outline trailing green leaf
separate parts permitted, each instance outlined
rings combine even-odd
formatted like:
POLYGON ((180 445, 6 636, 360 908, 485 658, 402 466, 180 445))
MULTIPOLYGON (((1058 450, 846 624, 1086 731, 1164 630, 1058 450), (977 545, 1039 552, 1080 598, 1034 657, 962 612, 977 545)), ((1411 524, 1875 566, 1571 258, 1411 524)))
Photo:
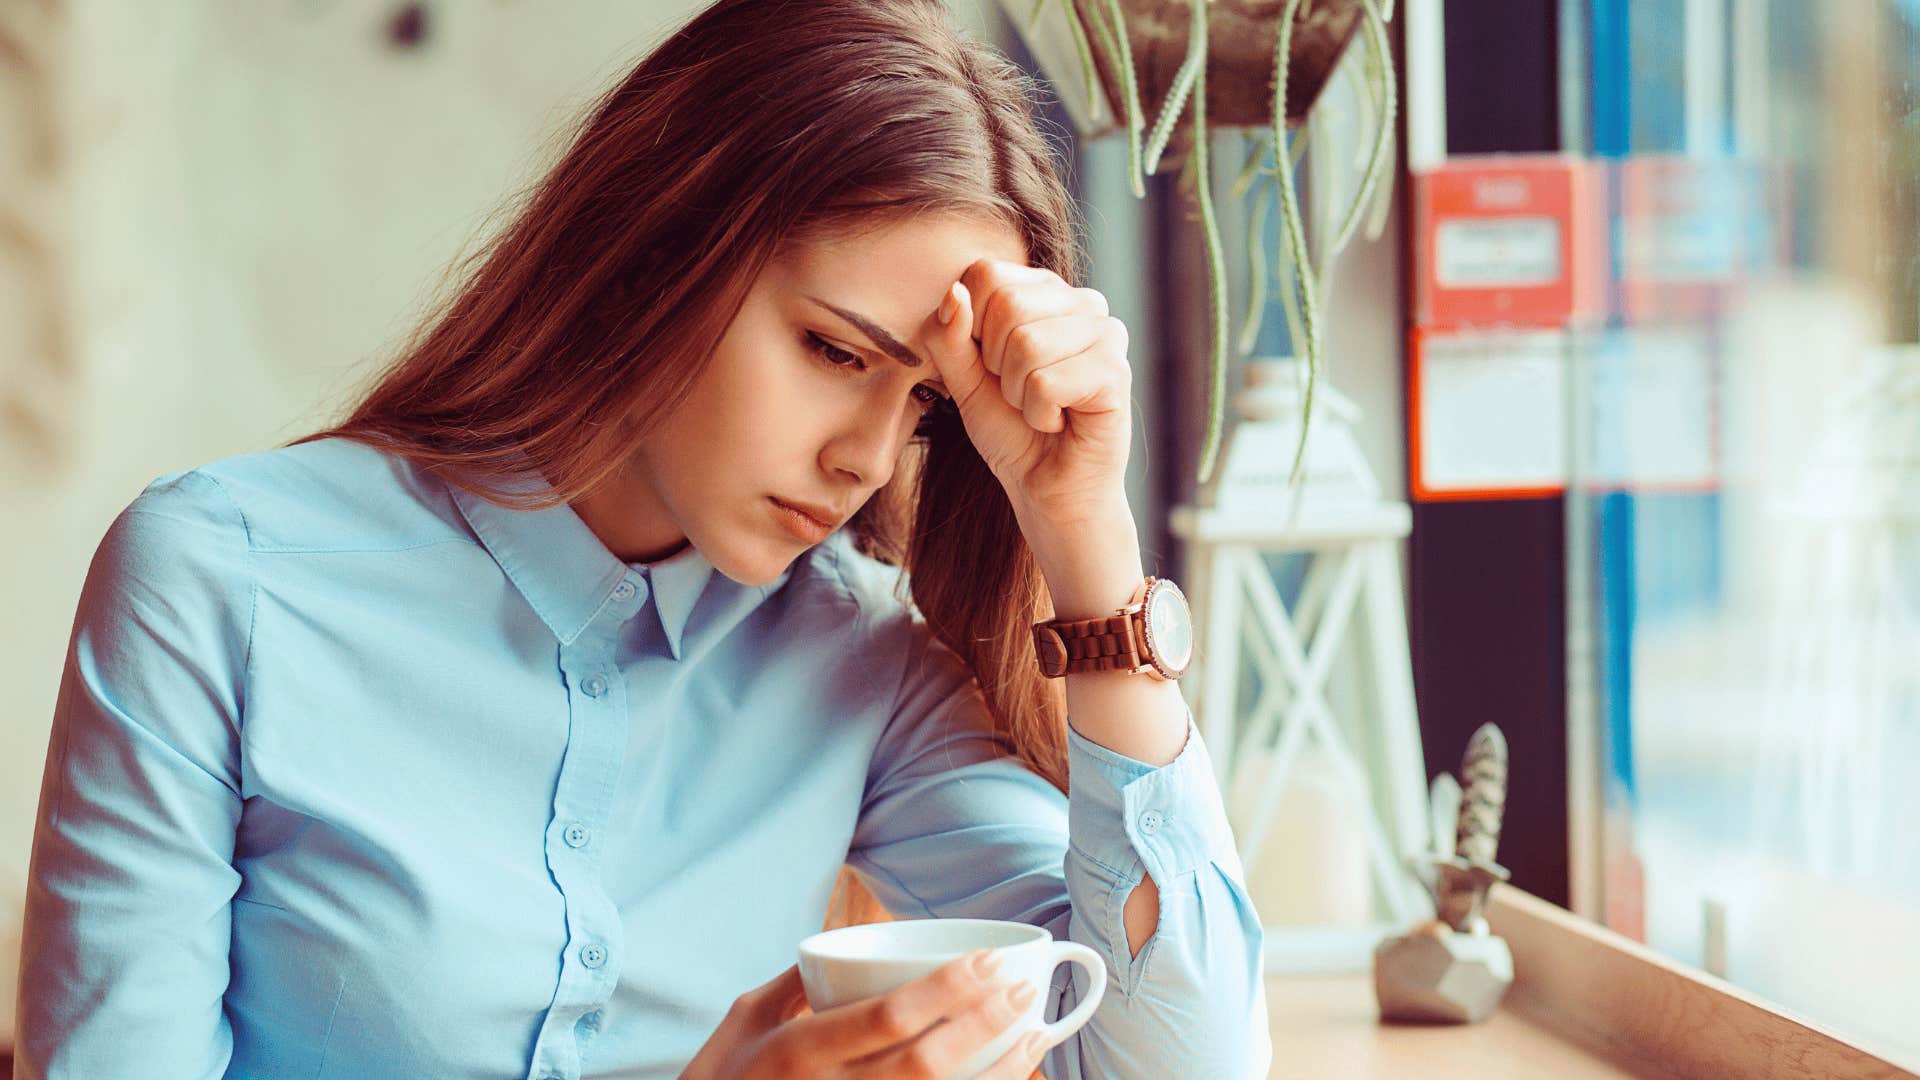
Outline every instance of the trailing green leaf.
MULTIPOLYGON (((1207 41, 1195 37, 1190 33, 1186 54, 1163 100, 1160 112, 1146 143, 1144 169, 1149 176, 1157 170, 1159 160, 1171 136, 1200 70, 1204 67, 1207 54, 1207 41)), ((1205 0, 1195 0, 1196 5, 1204 6, 1205 0)))
MULTIPOLYGON (((1299 356, 1305 353, 1306 347, 1292 269, 1285 258, 1276 261, 1273 275, 1272 290, 1281 302, 1284 322, 1292 355, 1299 356)), ((1264 200, 1270 195, 1268 188, 1274 188, 1273 197, 1277 199, 1279 169, 1260 169, 1262 179, 1253 196, 1262 200, 1258 209, 1263 220, 1266 207, 1264 200)), ((1298 169, 1312 140, 1303 133, 1288 137, 1287 161, 1289 169, 1298 169)), ((1249 242, 1263 242, 1263 236, 1249 242)))
POLYGON ((1280 299, 1286 324, 1291 355, 1298 357, 1306 354, 1307 347, 1298 297, 1298 287, 1295 280, 1296 267, 1288 260, 1280 259, 1276 267, 1276 293, 1280 299))
MULTIPOLYGON (((1289 485, 1298 482, 1303 464, 1320 362, 1320 333, 1317 300, 1317 282, 1307 253, 1299 207, 1299 199, 1292 168, 1281 169, 1279 188, 1284 237, 1292 262, 1298 294, 1300 322, 1305 345, 1307 380, 1304 393, 1300 434, 1288 480, 1289 485)), ((1277 143, 1285 140, 1287 87, 1294 22, 1302 0, 1288 0, 1281 12, 1275 63, 1275 91, 1272 128, 1277 143)))
POLYGON ((1123 121, 1127 135, 1129 155, 1129 183, 1132 194, 1137 198, 1145 198, 1144 178, 1142 170, 1141 137, 1142 118, 1138 87, 1124 13, 1117 0, 1105 0, 1106 16, 1102 16, 1098 5, 1089 6, 1094 15, 1095 29, 1108 56, 1114 58, 1122 83, 1125 114, 1123 121))
MULTIPOLYGON (((1102 93, 1099 83, 1096 64, 1085 29, 1072 0, 1061 0, 1064 20, 1069 28, 1084 77, 1086 97, 1090 114, 1099 102, 1102 93)), ((1039 21, 1049 0, 1036 0, 1028 21, 1028 37, 1037 36, 1039 21)))
MULTIPOLYGON (((1204 486, 1210 478, 1218 456, 1226 392, 1226 352, 1228 336, 1228 314, 1225 290, 1225 269, 1218 227, 1213 208, 1208 165, 1210 152, 1206 114, 1205 72, 1203 64, 1191 98, 1193 110, 1193 151, 1196 186, 1207 254, 1209 293, 1209 358, 1211 374, 1208 423, 1198 471, 1198 482, 1204 486)), ((1208 37, 1207 4, 1204 0, 1194 0, 1192 34, 1204 45, 1208 37)))
POLYGON ((1252 148, 1239 170, 1231 186, 1231 192, 1235 198, 1244 198, 1249 187, 1260 174, 1269 172, 1262 167, 1266 156, 1272 152, 1272 144, 1269 136, 1256 136, 1249 133, 1243 136, 1245 142, 1252 144, 1252 148))
POLYGON ((1066 17, 1085 78, 1085 90, 1091 114, 1097 97, 1103 94, 1099 82, 1097 68, 1085 30, 1073 5, 1070 0, 1061 0, 1066 6, 1066 17))
POLYGON ((1368 67, 1376 76, 1374 83, 1379 110, 1379 118, 1368 163, 1352 202, 1338 229, 1331 250, 1336 251, 1343 249, 1362 219, 1381 176, 1393 138, 1396 110, 1396 84, 1388 54, 1388 47, 1384 24, 1375 0, 1360 0, 1364 14, 1363 27, 1370 55, 1377 63, 1368 67))
POLYGON ((1266 300, 1266 282, 1268 273, 1265 260, 1264 233, 1266 214, 1266 201, 1257 197, 1253 202, 1248 222, 1246 250, 1249 268, 1248 278, 1249 290, 1244 321, 1236 344, 1239 355, 1244 356, 1251 354, 1256 346, 1266 300))

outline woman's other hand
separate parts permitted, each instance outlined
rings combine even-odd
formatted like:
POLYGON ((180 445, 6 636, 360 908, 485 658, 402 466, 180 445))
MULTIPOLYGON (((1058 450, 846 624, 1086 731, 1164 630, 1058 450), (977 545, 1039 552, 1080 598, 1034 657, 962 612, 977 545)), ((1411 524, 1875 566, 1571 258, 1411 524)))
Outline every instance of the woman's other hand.
MULTIPOLYGON (((1014 1022, 1031 1002, 1010 999, 1006 991, 1023 984, 997 981, 992 971, 977 973, 969 956, 952 961, 928 975, 880 996, 809 1014, 797 966, 739 997, 715 1032, 683 1072, 679 1080, 784 1080, 815 1077, 837 1080, 920 1078, 942 1080, 1014 1022)), ((1036 1070, 1046 1045, 1034 1032, 981 1074, 978 1080, 1030 1080, 1041 1076, 1036 1070)))

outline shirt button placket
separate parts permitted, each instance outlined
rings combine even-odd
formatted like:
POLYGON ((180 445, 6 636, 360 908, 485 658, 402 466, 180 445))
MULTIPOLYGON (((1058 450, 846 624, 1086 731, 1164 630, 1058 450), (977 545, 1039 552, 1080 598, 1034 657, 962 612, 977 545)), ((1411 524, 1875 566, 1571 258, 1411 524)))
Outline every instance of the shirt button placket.
POLYGON ((561 827, 552 834, 565 846, 548 855, 565 899, 568 927, 576 942, 562 967, 559 1000, 537 1047, 544 1059, 533 1075, 543 1079, 574 1075, 571 1062, 597 1030, 595 1023, 581 1029, 579 1014, 596 1014, 609 993, 613 950, 604 935, 610 910, 600 883, 592 822, 610 811, 601 798, 607 788, 604 763, 621 759, 624 690, 614 637, 647 596, 645 583, 622 578, 609 593, 610 602, 579 640, 563 645, 564 682, 572 686, 575 722, 568 726, 568 746, 554 808, 561 827))

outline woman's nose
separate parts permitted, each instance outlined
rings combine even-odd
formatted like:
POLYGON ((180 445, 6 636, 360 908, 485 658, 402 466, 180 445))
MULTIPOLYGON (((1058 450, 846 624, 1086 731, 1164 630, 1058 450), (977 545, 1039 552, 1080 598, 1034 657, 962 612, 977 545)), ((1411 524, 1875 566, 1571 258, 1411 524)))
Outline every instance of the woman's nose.
POLYGON ((831 470, 846 474, 863 486, 877 489, 888 481, 897 461, 900 442, 900 425, 905 422, 898 411, 888 412, 883 420, 874 410, 866 409, 849 418, 823 450, 823 463, 831 470))

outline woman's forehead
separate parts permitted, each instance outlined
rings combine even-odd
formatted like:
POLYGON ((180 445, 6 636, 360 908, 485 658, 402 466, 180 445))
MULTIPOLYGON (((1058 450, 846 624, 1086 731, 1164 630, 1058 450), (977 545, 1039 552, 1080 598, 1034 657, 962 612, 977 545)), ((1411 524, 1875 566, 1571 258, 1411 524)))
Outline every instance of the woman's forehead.
POLYGON ((979 258, 994 258, 1025 263, 1025 246, 1020 234, 1007 224, 961 215, 922 215, 901 220, 884 222, 793 246, 785 260, 798 275, 824 275, 840 278, 894 279, 903 274, 917 271, 954 280, 979 258))

